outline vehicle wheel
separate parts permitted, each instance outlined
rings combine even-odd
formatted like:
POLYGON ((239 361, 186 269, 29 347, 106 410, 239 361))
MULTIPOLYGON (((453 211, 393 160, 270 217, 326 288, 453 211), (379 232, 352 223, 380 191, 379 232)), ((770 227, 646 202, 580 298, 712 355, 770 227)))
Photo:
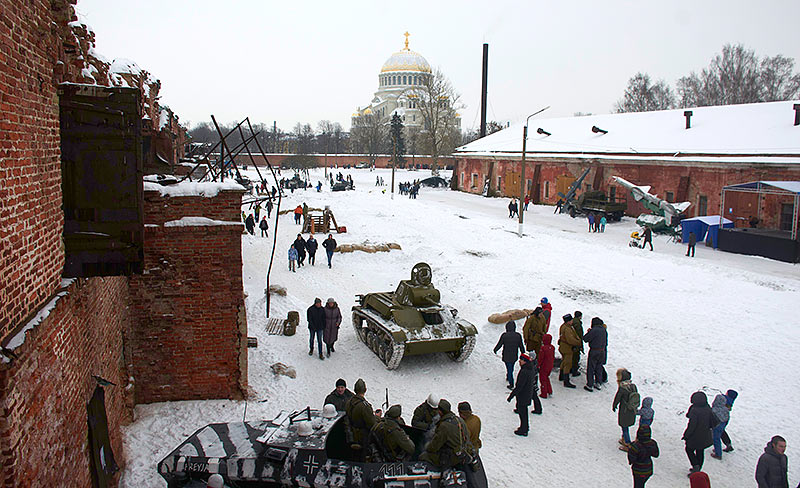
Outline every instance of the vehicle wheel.
POLYGON ((473 350, 476 343, 476 338, 473 334, 469 336, 465 337, 465 340, 462 346, 459 350, 450 352, 447 353, 451 360, 458 362, 461 362, 467 359, 473 350))
POLYGON ((353 313, 352 317, 352 321, 354 329, 358 338, 361 342, 365 342, 363 322, 364 319, 359 315, 357 313, 353 313))

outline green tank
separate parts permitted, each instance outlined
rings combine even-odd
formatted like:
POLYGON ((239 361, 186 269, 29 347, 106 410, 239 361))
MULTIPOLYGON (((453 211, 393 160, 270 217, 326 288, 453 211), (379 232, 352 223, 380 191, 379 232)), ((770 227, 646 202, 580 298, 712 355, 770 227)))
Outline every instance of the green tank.
POLYGON ((394 292, 380 292, 356 295, 357 305, 352 308, 352 321, 358 338, 363 342, 381 359, 388 369, 396 369, 404 356, 444 352, 454 361, 464 361, 474 349, 477 331, 474 325, 458 316, 455 308, 439 303, 441 293, 431 284, 432 272, 427 263, 418 263, 413 267, 410 280, 402 280, 394 292))

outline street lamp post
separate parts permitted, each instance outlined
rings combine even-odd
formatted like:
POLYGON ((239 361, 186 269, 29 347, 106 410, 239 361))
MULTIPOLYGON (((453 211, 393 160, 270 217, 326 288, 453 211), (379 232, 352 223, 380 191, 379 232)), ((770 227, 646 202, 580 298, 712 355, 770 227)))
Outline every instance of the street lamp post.
POLYGON ((527 188, 525 176, 526 148, 528 124, 530 118, 548 109, 550 107, 548 106, 532 114, 527 117, 525 123, 523 131, 523 139, 521 163, 520 190, 520 196, 518 204, 519 230, 518 231, 519 237, 523 237, 523 224, 524 204, 524 200, 527 188))

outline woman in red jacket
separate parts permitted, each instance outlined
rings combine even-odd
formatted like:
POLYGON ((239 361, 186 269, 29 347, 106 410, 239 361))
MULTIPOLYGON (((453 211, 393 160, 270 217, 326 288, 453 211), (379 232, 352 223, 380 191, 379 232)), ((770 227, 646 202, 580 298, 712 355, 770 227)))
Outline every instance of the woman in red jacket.
POLYGON ((552 340, 552 336, 549 334, 544 334, 542 339, 543 343, 537 358, 537 362, 539 367, 539 376, 541 388, 540 398, 545 398, 553 393, 552 387, 549 378, 549 376, 553 369, 555 353, 555 347, 551 344, 552 340))

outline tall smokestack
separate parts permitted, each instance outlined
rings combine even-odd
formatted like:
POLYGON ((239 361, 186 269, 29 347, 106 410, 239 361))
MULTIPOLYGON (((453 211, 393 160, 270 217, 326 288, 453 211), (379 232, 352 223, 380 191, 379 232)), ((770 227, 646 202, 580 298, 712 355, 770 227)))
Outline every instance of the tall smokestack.
POLYGON ((484 43, 483 46, 482 79, 481 102, 480 135, 481 138, 486 136, 486 116, 487 94, 488 63, 488 43, 484 43))

